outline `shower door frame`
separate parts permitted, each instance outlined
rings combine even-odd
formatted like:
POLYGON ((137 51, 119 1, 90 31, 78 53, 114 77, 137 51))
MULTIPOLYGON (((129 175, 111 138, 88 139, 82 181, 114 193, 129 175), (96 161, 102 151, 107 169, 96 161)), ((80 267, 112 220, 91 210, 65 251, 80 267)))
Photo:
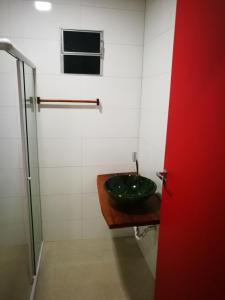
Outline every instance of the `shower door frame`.
POLYGON ((33 233, 32 217, 31 212, 32 211, 31 204, 31 200, 30 195, 28 177, 29 179, 29 170, 27 148, 25 145, 27 145, 26 129, 25 124, 25 109, 22 102, 24 94, 23 90, 22 86, 23 88, 24 83, 22 78, 23 66, 23 62, 18 59, 17 60, 17 76, 18 84, 19 100, 19 104, 21 131, 22 146, 23 160, 25 165, 26 179, 25 177, 26 183, 26 187, 27 203, 29 222, 28 226, 29 226, 28 232, 29 236, 29 241, 28 245, 29 253, 29 276, 31 284, 33 284, 34 278, 34 256, 33 233))
MULTIPOLYGON (((29 166, 29 156, 27 131, 26 116, 26 108, 24 104, 25 98, 26 97, 25 92, 25 84, 26 84, 25 80, 24 67, 26 63, 17 59, 17 76, 18 80, 19 100, 20 111, 21 129, 23 153, 23 158, 25 166, 26 174, 25 178, 26 182, 26 189, 28 202, 29 218, 29 242, 30 240, 29 247, 29 271, 31 283, 34 283, 34 278, 37 274, 41 253, 41 248, 38 254, 39 256, 38 260, 36 261, 35 249, 34 238, 33 213, 32 205, 31 186, 31 180, 29 166)), ((34 91, 34 98, 35 104, 37 99, 36 94, 36 87, 35 83, 36 73, 36 69, 32 68, 33 75, 34 91)), ((43 237, 42 226, 42 221, 40 225, 41 227, 42 238, 43 237)), ((42 241, 43 244, 43 238, 42 241)))
POLYGON ((33 227, 32 212, 32 202, 30 191, 30 179, 28 151, 28 144, 26 124, 26 116, 25 107, 23 102, 25 98, 25 92, 24 87, 25 83, 24 74, 24 65, 28 65, 32 70, 33 75, 34 91, 34 97, 35 103, 37 103, 36 88, 36 66, 26 57, 17 49, 13 45, 10 40, 2 38, 0 40, 0 50, 5 51, 16 59, 17 71, 18 88, 19 100, 20 122, 21 126, 21 133, 23 156, 23 161, 25 169, 25 175, 26 187, 27 209, 28 214, 29 222, 26 229, 28 232, 28 249, 29 253, 28 264, 28 273, 30 282, 33 286, 30 299, 33 298, 36 281, 36 276, 38 272, 39 266, 42 250, 43 243, 43 239, 42 222, 41 223, 42 245, 39 253, 39 258, 36 264, 35 260, 34 237, 33 227))

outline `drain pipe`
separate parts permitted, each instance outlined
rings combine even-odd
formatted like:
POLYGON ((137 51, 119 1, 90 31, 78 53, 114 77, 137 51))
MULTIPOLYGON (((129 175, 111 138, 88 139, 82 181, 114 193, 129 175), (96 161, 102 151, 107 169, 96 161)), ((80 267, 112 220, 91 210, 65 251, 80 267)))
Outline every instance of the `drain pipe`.
POLYGON ((156 230, 157 229, 157 225, 151 225, 147 226, 141 233, 140 227, 139 226, 135 226, 133 227, 134 233, 136 240, 141 240, 146 236, 148 232, 152 229, 156 230))

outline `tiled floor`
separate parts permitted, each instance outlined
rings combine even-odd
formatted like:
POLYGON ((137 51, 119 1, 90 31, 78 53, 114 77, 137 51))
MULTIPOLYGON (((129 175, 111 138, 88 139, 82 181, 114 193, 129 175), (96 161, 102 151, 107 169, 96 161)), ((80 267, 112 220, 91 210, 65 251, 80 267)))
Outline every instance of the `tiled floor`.
POLYGON ((153 300, 154 280, 136 243, 133 237, 128 238, 100 239, 79 240, 62 242, 49 242, 45 243, 36 294, 35 300, 153 300))
POLYGON ((5 246, 0 244, 0 300, 21 300, 28 299, 29 295, 31 291, 31 287, 29 279, 27 270, 28 270, 27 266, 28 262, 27 260, 28 254, 28 245, 9 245, 5 246))

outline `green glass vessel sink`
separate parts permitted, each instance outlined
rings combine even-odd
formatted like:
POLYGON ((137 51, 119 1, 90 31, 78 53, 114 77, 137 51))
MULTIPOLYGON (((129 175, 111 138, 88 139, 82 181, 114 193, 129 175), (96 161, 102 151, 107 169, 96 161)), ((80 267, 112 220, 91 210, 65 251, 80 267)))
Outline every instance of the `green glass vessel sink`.
POLYGON ((105 181, 104 185, 105 191, 109 194, 110 198, 114 200, 112 204, 117 207, 126 208, 139 205, 146 201, 149 197, 155 193, 157 188, 156 184, 151 180, 145 177, 134 175, 128 174, 126 175, 117 175, 112 177, 105 181))

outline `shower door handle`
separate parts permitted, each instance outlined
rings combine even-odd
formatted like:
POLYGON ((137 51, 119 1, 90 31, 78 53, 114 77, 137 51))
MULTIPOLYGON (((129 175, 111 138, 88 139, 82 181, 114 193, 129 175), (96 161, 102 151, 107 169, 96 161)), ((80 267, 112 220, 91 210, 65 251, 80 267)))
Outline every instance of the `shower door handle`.
POLYGON ((31 182, 29 181, 31 181, 31 177, 27 177, 27 181, 31 182))

